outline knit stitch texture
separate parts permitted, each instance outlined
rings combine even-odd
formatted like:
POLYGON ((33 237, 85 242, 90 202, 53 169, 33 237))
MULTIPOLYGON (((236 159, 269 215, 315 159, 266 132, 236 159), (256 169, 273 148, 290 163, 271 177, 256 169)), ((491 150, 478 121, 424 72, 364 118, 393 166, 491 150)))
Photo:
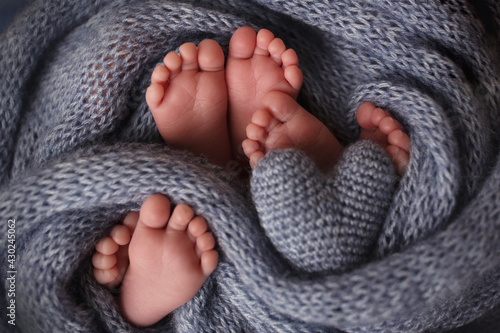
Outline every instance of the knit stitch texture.
POLYGON ((195 298, 152 327, 140 331, 165 332, 494 332, 500 326, 500 66, 499 51, 500 6, 496 0, 469 1, 461 0, 402 1, 225 0, 179 1, 129 0, 35 0, 0 38, 0 207, 1 228, 0 307, 5 310, 12 299, 16 302, 16 326, 10 325, 6 316, 0 322, 1 332, 139 332, 122 318, 114 294, 94 281, 91 260, 95 244, 132 209, 137 209, 151 193, 163 193, 175 203, 187 203, 208 221, 217 241, 220 263, 195 298), (153 69, 168 51, 175 50, 184 42, 214 38, 226 49, 232 32, 244 25, 271 30, 298 53, 305 80, 298 101, 332 130, 348 147, 334 173, 324 177, 304 154, 290 149, 273 152, 260 162, 252 175, 250 195, 231 173, 187 152, 173 150, 162 142, 143 97, 153 69), (355 119, 356 108, 365 100, 389 110, 404 126, 412 140, 410 165, 396 185, 388 157, 373 143, 357 142, 360 130, 355 119), (16 220, 16 298, 8 296, 8 220, 16 220))

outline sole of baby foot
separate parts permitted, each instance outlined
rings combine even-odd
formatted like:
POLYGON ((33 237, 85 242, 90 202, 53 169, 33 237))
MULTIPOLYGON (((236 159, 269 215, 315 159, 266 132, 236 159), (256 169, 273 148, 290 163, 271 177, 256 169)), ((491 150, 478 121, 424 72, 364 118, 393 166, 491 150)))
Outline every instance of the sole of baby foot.
POLYGON ((154 118, 159 131, 166 143, 175 148, 184 149, 206 157, 216 164, 223 166, 231 159, 231 150, 227 125, 227 91, 225 79, 224 60, 224 54, 219 44, 212 40, 204 40, 197 46, 192 43, 184 43, 179 49, 179 54, 171 52, 166 55, 162 65, 156 67, 152 74, 151 84, 146 93, 146 100, 154 118))
POLYGON ((403 126, 385 110, 378 108, 371 102, 364 102, 359 107, 357 113, 357 119, 358 123, 362 129, 360 139, 367 140, 372 140, 384 148, 391 158, 396 168, 398 175, 402 176, 405 172, 410 160, 410 151, 411 143, 410 138, 404 130, 403 126))
POLYGON ((281 92, 269 92, 263 99, 264 107, 254 113, 249 124, 246 129, 247 138, 242 144, 244 152, 250 161, 250 165, 254 167, 265 154, 276 149, 294 148, 302 151, 314 161, 323 173, 327 173, 331 171, 337 162, 343 150, 342 146, 324 124, 303 108, 290 96, 281 92))
POLYGON ((253 113, 264 106, 262 102, 263 97, 270 91, 279 91, 296 99, 302 84, 303 76, 298 66, 299 62, 297 55, 293 49, 287 49, 283 41, 272 34, 269 30, 263 29, 257 33, 250 27, 240 27, 233 35, 230 41, 226 70, 226 79, 228 87, 229 107, 229 122, 233 153, 237 158, 241 157, 241 143, 246 137, 245 130, 251 119, 253 113))
POLYGON ((161 195, 152 195, 142 205, 138 222, 129 246, 129 257, 130 263, 122 284, 120 299, 121 308, 125 318, 135 325, 140 326, 148 326, 157 322, 174 310, 192 299, 203 285, 208 276, 215 270, 218 260, 218 253, 214 250, 215 244, 214 236, 208 231, 208 224, 201 216, 195 216, 194 212, 188 205, 178 204, 171 212, 171 203, 167 198, 161 195))
POLYGON ((116 288, 121 284, 126 271, 128 267, 128 245, 138 220, 139 214, 136 212, 130 212, 124 219, 122 224, 114 226, 108 236, 101 239, 95 246, 97 252, 92 256, 92 261, 94 269, 94 276, 99 283, 112 289, 116 288))

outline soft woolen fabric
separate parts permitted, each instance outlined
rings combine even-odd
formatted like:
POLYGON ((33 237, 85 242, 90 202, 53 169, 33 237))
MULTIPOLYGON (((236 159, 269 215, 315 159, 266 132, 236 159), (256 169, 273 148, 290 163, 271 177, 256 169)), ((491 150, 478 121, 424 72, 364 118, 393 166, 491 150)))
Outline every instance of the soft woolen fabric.
POLYGON ((207 219, 216 238, 221 262, 195 298, 144 332, 495 332, 500 323, 500 123, 499 46, 500 5, 495 1, 328 1, 288 0, 267 1, 39 0, 26 9, 0 38, 0 210, 1 226, 0 305, 4 310, 15 299, 16 326, 10 325, 6 316, 0 322, 1 332, 139 332, 121 317, 115 294, 94 281, 91 260, 95 244, 131 210, 136 209, 152 193, 163 193, 175 203, 186 203, 207 219), (302 152, 279 150, 265 157, 253 172, 250 190, 238 182, 234 168, 219 168, 187 152, 172 150, 161 140, 143 97, 153 69, 168 51, 176 50, 183 42, 214 38, 226 49, 232 33, 241 25, 270 29, 298 53, 305 80, 298 101, 332 130, 348 147, 334 173, 324 176, 302 152), (354 115, 362 101, 370 101, 387 110, 403 124, 412 141, 410 165, 397 183, 388 158, 376 144, 357 141, 360 131, 354 115), (7 234, 10 220, 15 220, 15 297, 10 294, 7 234))
POLYGON ((394 183, 394 172, 390 161, 379 146, 369 141, 361 141, 347 149, 331 175, 323 176, 314 163, 299 152, 294 150, 270 152, 256 168, 252 180, 252 193, 261 224, 266 234, 279 252, 297 268, 313 273, 330 272, 349 269, 369 258, 374 246, 389 205, 394 183))

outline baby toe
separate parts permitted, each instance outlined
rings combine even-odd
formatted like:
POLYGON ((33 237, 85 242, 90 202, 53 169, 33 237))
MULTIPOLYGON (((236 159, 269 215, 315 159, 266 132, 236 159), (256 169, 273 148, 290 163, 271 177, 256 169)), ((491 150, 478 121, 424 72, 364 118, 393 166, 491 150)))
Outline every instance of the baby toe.
POLYGON ((206 222, 202 217, 198 216, 194 218, 193 218, 189 224, 188 228, 188 232, 190 237, 192 241, 195 241, 195 239, 203 234, 208 230, 208 226, 206 222))
POLYGON ((189 222, 194 218, 194 212, 188 205, 184 204, 178 204, 175 208, 168 222, 167 226, 167 230, 178 231, 184 231, 187 229, 189 222))
POLYGON ((260 145, 257 141, 249 139, 245 139, 242 143, 242 147, 245 154, 249 159, 255 152, 256 152, 260 150, 260 145))
POLYGON ((389 134, 388 137, 388 142, 392 145, 396 146, 408 153, 410 150, 411 142, 409 137, 406 133, 399 129, 397 129, 389 134))
POLYGON ((379 126, 380 130, 387 135, 397 130, 401 130, 403 128, 402 127, 399 122, 390 116, 387 116, 380 121, 379 126))
POLYGON ((117 225, 110 231, 110 236, 118 245, 122 246, 127 244, 130 242, 131 236, 130 230, 125 226, 123 225, 117 225))
POLYGON ((262 29, 258 32, 257 37, 256 46, 254 52, 255 55, 269 56, 269 51, 268 49, 269 45, 274 38, 274 34, 270 31, 266 29, 262 29))
POLYGON ((147 91, 146 92, 146 100, 148 105, 151 109, 153 111, 157 109, 160 105, 162 102, 165 95, 165 89, 162 84, 155 83, 148 87, 147 91))
POLYGON ((376 108, 372 111, 371 116, 371 122, 372 122, 374 126, 379 127, 381 122, 386 118, 390 116, 388 112, 380 108, 376 108))
POLYGON ((286 49, 288 50, 284 51, 281 57, 282 62, 284 67, 293 66, 297 66, 299 65, 299 61, 298 57, 296 53, 293 49, 286 49))
POLYGON ((106 269, 104 270, 95 268, 93 271, 94 275, 95 278, 98 283, 104 285, 108 285, 114 282, 117 278, 119 273, 117 267, 116 269, 116 266, 110 269, 106 269))
POLYGON ((267 128, 271 123, 273 119, 273 117, 267 110, 263 109, 259 109, 252 115, 251 122, 254 124, 263 128, 267 128))
POLYGON ((215 240, 213 236, 210 232, 206 232, 196 238, 196 246, 198 250, 198 251, 203 252, 213 249, 215 246, 215 240))
POLYGON ((197 52, 197 48, 195 44, 193 43, 185 43, 179 47, 179 51, 181 59, 181 69, 184 70, 197 70, 198 68, 197 52))
POLYGON ((255 168, 255 167, 261 159, 265 156, 264 152, 257 150, 249 156, 248 155, 249 160, 249 164, 251 168, 255 168))
POLYGON ((119 248, 119 245, 110 237, 105 237, 98 241, 98 242, 95 247, 96 251, 102 254, 107 255, 111 255, 117 252, 119 248))
POLYGON ((117 261, 117 259, 116 255, 105 255, 101 253, 97 252, 92 256, 92 263, 94 267, 98 269, 105 270, 110 269, 116 265, 117 261))
POLYGON ((229 45, 229 57, 237 58, 242 59, 248 59, 252 57, 254 53, 256 45, 256 33, 252 28, 248 27, 241 27, 236 30, 231 38, 229 45))
POLYGON ((213 250, 210 250, 203 252, 201 256, 201 266, 203 274, 207 277, 212 274, 216 267, 218 263, 218 255, 217 251, 213 250))
POLYGON ((169 71, 166 67, 162 65, 158 65, 153 72, 151 78, 151 83, 154 84, 166 84, 168 81, 170 76, 170 72, 169 71))
POLYGON ((267 138, 267 134, 266 130, 262 127, 256 124, 252 123, 251 123, 247 125, 246 130, 246 134, 248 139, 260 142, 264 142, 267 138))
POLYGON ((175 77, 180 71, 182 62, 181 58, 177 53, 172 51, 168 53, 165 57, 163 62, 164 62, 165 67, 169 70, 171 78, 175 77))
POLYGON ((126 226, 130 233, 131 234, 133 233, 137 225, 137 224, 139 217, 139 212, 135 211, 132 211, 126 215, 122 223, 125 227, 126 226))
POLYGON ((224 68, 224 60, 225 62, 224 54, 220 46, 216 41, 212 40, 204 40, 199 44, 198 49, 198 60, 200 69, 204 71, 222 71, 224 68))
POLYGON ((374 104, 370 102, 363 102, 358 108, 356 116, 357 117, 357 121, 360 126, 361 127, 366 130, 374 130, 378 127, 373 124, 373 123, 371 119, 372 115, 373 112, 376 108, 374 104))
POLYGON ((285 78, 288 82, 297 92, 300 90, 303 80, 303 76, 301 71, 299 67, 295 65, 291 65, 286 67, 285 66, 284 73, 285 78))
POLYGON ((286 48, 284 42, 279 38, 274 38, 270 43, 268 47, 268 50, 272 59, 278 64, 280 65, 282 64, 282 60, 281 58, 282 54, 286 51, 286 48))
POLYGON ((147 198, 142 205, 139 214, 139 221, 148 227, 153 228, 164 228, 170 216, 170 201, 164 196, 160 194, 154 194, 147 198))

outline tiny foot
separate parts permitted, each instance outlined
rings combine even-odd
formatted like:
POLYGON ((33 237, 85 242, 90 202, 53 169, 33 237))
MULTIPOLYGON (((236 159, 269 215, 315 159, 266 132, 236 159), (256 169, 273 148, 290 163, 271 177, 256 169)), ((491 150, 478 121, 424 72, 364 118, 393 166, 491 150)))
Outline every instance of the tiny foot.
POLYGON ((279 91, 296 99, 302 83, 303 77, 298 65, 298 57, 293 49, 286 49, 285 45, 281 39, 275 37, 270 31, 263 29, 257 33, 249 27, 241 27, 233 35, 230 41, 228 58, 226 68, 226 79, 228 87, 229 107, 229 123, 231 130, 232 147, 234 156, 240 157, 241 142, 246 138, 245 130, 251 119, 252 115, 255 111, 264 107, 262 100, 269 91, 279 91))
POLYGON ((196 216, 191 208, 184 204, 178 204, 171 213, 170 201, 162 195, 152 195, 142 204, 137 225, 129 245, 129 257, 130 263, 123 280, 120 298, 121 308, 125 318, 137 326, 148 326, 155 323, 180 306, 184 304, 194 297, 210 274, 215 270, 218 260, 218 253, 214 250, 215 242, 213 235, 209 232, 207 223, 201 216, 196 216))
POLYGON ((121 283, 128 267, 128 245, 138 220, 139 214, 136 212, 131 212, 123 219, 123 224, 114 226, 108 237, 103 238, 95 245, 96 251, 92 258, 92 262, 94 267, 94 276, 98 282, 110 288, 117 288, 121 283))
POLYGON ((314 161, 323 173, 327 173, 332 170, 341 155, 343 148, 333 134, 316 118, 299 105, 290 95, 280 92, 274 91, 267 94, 263 99, 263 108, 257 110, 253 115, 250 123, 246 129, 247 138, 242 144, 244 152, 249 159, 251 167, 255 166, 260 159, 268 152, 274 149, 294 148, 302 151, 314 161))
POLYGON ((360 139, 367 140, 371 140, 377 143, 385 149, 391 158, 399 175, 403 175, 409 162, 410 143, 410 139, 399 122, 390 116, 388 112, 382 109, 378 108, 373 104, 369 102, 365 102, 359 106, 357 113, 357 120, 362 129, 360 139))
POLYGON ((231 151, 227 126, 227 92, 225 80, 224 61, 224 54, 218 43, 212 40, 204 40, 197 46, 192 43, 185 43, 179 49, 179 55, 174 52, 168 53, 164 59, 164 66, 157 66, 152 74, 151 84, 146 93, 146 100, 154 118, 159 131, 166 143, 176 148, 183 149, 205 156, 217 164, 224 166, 231 158, 231 151))

